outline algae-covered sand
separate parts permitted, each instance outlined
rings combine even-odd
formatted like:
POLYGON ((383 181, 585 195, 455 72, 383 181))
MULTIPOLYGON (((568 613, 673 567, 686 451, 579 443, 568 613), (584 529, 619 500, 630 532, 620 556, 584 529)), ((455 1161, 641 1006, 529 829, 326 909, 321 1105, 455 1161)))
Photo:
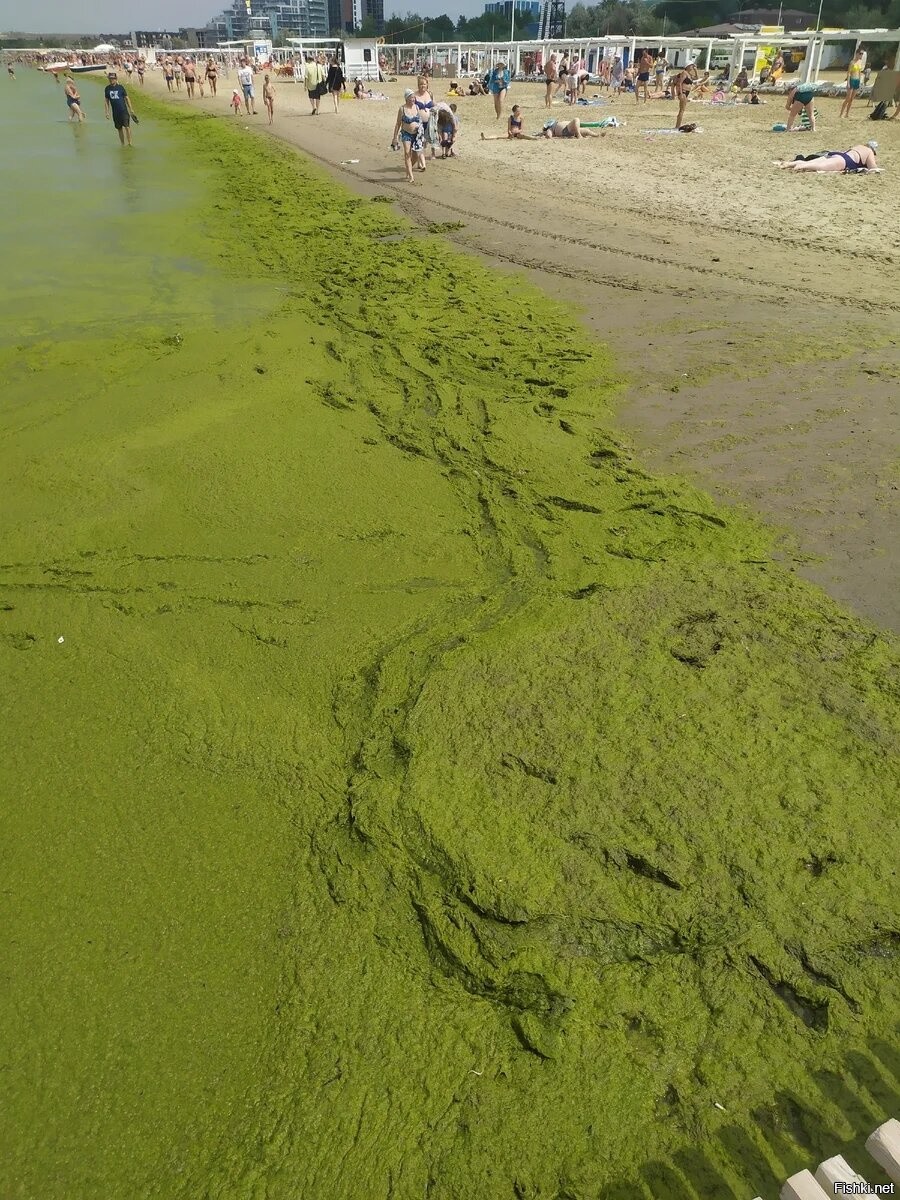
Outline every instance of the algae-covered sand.
MULTIPOLYGON (((646 475, 614 430, 615 368, 562 308, 399 222, 386 205, 350 196, 300 159, 210 119, 152 111, 209 189, 160 224, 160 243, 246 300, 248 310, 148 322, 7 347, 2 420, 5 487, 0 604, 5 711, 4 997, 0 1193, 14 1197, 472 1198, 741 1197, 765 1193, 814 1154, 855 1145, 898 1100, 897 697, 897 647, 772 562, 770 533, 682 482, 646 475)), ((122 225, 121 255, 143 252, 122 225)))

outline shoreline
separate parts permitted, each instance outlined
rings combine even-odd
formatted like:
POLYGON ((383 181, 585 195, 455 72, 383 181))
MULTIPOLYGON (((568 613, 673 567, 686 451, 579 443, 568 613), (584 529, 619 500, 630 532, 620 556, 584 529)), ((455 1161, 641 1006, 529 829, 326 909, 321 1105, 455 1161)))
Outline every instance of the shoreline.
MULTIPOLYGON (((743 197, 751 208, 697 217, 675 202, 674 183, 660 212, 653 212, 658 173, 672 158, 692 198, 728 191, 708 153, 710 136, 648 142, 636 135, 634 124, 664 124, 671 105, 652 102, 648 119, 632 100, 594 110, 626 117, 629 126, 575 147, 537 144, 476 143, 477 129, 495 127, 489 98, 461 102, 460 162, 435 163, 421 187, 402 184, 402 167, 386 149, 394 107, 390 103, 343 101, 338 117, 324 110, 316 127, 301 87, 281 83, 273 128, 240 117, 236 121, 298 148, 362 195, 385 194, 419 227, 442 225, 444 237, 502 269, 523 270, 545 293, 574 307, 589 330, 608 343, 633 379, 619 406, 620 419, 656 469, 685 473, 727 501, 746 505, 786 533, 784 560, 875 624, 900 632, 900 550, 891 532, 900 522, 900 489, 896 475, 897 382, 900 376, 900 287, 892 264, 900 263, 900 237, 882 235, 879 216, 860 207, 866 230, 855 247, 850 225, 833 211, 834 187, 825 185, 828 210, 798 224, 789 218, 790 197, 810 194, 765 173, 780 135, 760 135, 758 123, 777 119, 781 105, 747 113, 743 106, 718 112, 697 105, 703 123, 720 125, 730 141, 737 121, 757 120, 747 138, 772 193, 769 215, 754 183, 743 197), (563 173, 549 195, 534 177, 534 165, 563 173), (564 181, 572 168, 572 152, 578 154, 584 185, 574 189, 564 181), (636 206, 642 159, 647 158, 646 204, 636 206), (860 282, 848 291, 848 257, 859 269, 860 282), (781 212, 795 229, 772 229, 772 215, 781 212), (737 211, 751 218, 751 228, 741 229, 737 211), (523 172, 514 172, 523 151, 523 172)), ((863 107, 834 130, 838 102, 824 101, 822 138, 880 136, 884 154, 900 161, 900 129, 866 122, 863 107)), ((514 90, 531 121, 540 119, 539 85, 518 85, 514 90)), ((877 199, 893 186, 889 173, 866 181, 837 180, 840 187, 875 184, 877 199)), ((148 89, 165 100, 187 104, 184 93, 167 96, 161 78, 149 73, 148 89)), ((230 121, 221 91, 217 100, 193 103, 230 121)), ((398 95, 407 80, 385 87, 398 95)), ((806 134, 789 143, 805 150, 806 134)))

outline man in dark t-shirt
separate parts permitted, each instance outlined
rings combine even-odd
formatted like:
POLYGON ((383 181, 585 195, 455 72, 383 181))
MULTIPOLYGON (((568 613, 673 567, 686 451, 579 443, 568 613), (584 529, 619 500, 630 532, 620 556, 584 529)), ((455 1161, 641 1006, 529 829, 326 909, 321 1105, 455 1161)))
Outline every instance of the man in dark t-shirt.
POLYGON ((125 87, 118 83, 116 72, 108 72, 108 84, 104 91, 105 115, 107 119, 111 117, 122 144, 132 146, 131 129, 131 119, 132 113, 130 101, 125 87))

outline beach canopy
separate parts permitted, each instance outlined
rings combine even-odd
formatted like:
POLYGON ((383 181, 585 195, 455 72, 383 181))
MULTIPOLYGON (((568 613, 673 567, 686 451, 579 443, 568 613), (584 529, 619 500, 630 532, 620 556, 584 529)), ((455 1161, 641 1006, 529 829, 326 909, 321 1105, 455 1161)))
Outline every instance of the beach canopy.
POLYGON ((97 53, 107 53, 112 52, 117 48, 110 43, 103 43, 94 47, 92 52, 97 53))

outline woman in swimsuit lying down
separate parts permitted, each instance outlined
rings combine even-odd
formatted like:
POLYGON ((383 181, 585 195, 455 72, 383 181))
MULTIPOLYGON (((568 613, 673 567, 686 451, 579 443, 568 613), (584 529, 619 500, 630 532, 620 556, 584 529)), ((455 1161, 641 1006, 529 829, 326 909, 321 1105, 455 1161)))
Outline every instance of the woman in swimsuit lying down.
POLYGON ((600 135, 586 130, 581 127, 580 119, 576 117, 566 122, 557 120, 549 121, 544 127, 540 136, 551 138, 559 137, 580 139, 587 137, 596 137, 600 135))
POLYGON ((810 158, 798 158, 792 161, 778 163, 779 168, 802 172, 853 173, 866 170, 873 170, 877 168, 876 151, 878 142, 870 142, 865 145, 855 145, 845 152, 835 151, 822 152, 810 158))

